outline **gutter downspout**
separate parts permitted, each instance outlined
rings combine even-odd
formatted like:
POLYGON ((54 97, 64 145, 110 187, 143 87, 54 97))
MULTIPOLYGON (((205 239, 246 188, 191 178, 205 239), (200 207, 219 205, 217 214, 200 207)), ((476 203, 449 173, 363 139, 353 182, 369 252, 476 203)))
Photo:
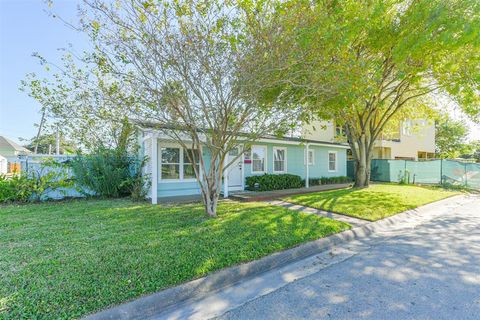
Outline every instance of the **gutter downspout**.
POLYGON ((305 187, 308 188, 309 188, 309 143, 307 143, 305 147, 305 160, 306 170, 305 187))

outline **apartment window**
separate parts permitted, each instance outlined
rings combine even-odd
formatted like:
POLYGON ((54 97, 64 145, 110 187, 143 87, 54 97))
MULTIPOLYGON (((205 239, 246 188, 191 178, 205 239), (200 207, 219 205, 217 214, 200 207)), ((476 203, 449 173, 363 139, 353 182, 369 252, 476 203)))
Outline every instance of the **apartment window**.
POLYGON ((333 172, 337 171, 337 153, 334 151, 329 151, 328 154, 328 170, 329 172, 333 172))
POLYGON ((308 165, 314 165, 315 159, 315 154, 313 149, 309 149, 307 155, 308 165))
POLYGON ((286 148, 280 148, 274 147, 273 150, 273 171, 278 173, 282 173, 287 171, 286 168, 286 148))
POLYGON ((335 129, 336 137, 340 137, 344 136, 344 127, 340 125, 336 125, 335 129))
POLYGON ((252 149, 252 173, 262 173, 266 172, 266 166, 265 168, 266 160, 266 155, 267 151, 265 146, 253 146, 252 149))
POLYGON ((408 120, 408 119, 402 122, 402 134, 407 136, 411 135, 412 124, 411 120, 408 120))
POLYGON ((179 147, 161 147, 160 162, 161 167, 160 172, 160 180, 176 180, 193 179, 195 178, 194 165, 198 167, 198 163, 199 155, 198 150, 187 149, 185 150, 179 147), (191 157, 193 157, 194 163, 192 162, 187 154, 188 151, 191 157))

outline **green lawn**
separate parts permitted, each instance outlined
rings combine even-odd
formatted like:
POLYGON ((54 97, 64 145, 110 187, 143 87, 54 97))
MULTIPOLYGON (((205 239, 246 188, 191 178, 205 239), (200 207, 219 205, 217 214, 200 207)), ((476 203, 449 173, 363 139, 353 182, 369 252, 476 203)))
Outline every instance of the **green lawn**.
POLYGON ((367 220, 374 221, 432 202, 458 194, 458 192, 449 191, 439 188, 392 184, 372 184, 369 188, 363 189, 344 189, 314 193, 291 196, 285 199, 286 201, 306 206, 343 214, 367 220))
POLYGON ((0 207, 0 319, 41 318, 75 318, 177 284, 202 276, 212 271, 262 257, 277 251, 348 229, 348 224, 259 203, 242 204, 231 202, 224 202, 219 205, 219 219, 208 219, 198 204, 158 206, 121 200, 81 200, 66 202, 0 207))

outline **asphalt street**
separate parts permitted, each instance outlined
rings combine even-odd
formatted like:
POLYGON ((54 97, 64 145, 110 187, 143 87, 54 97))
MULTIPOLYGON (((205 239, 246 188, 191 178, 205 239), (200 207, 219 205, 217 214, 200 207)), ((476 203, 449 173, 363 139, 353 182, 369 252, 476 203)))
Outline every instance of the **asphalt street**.
POLYGON ((417 225, 409 226, 380 234, 368 242, 367 246, 354 251, 348 257, 297 280, 289 283, 267 294, 259 296, 224 313, 217 319, 415 319, 480 319, 480 200, 477 199, 417 225))

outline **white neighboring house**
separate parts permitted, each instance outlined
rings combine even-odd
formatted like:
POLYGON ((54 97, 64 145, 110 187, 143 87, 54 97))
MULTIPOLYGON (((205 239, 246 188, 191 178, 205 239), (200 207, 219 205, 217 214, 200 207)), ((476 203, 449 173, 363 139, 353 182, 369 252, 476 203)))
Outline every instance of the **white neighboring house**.
POLYGON ((8 174, 7 173, 8 169, 7 160, 6 158, 0 155, 0 175, 8 174))
POLYGON ((7 163, 6 168, 7 166, 7 173, 9 170, 10 172, 8 163, 19 163, 18 161, 18 157, 23 155, 27 155, 32 153, 31 151, 19 145, 13 141, 3 136, 0 136, 0 156, 6 159, 7 163))
MULTIPOLYGON (((425 160, 435 158, 435 125, 433 120, 418 120, 406 120, 401 122, 398 128, 395 132, 387 134, 382 134, 380 138, 375 143, 373 154, 373 159, 392 159, 425 160)), ((315 139, 333 142, 339 142, 346 140, 341 126, 337 126, 334 121, 315 121, 303 128, 302 136, 307 139, 315 139)))

